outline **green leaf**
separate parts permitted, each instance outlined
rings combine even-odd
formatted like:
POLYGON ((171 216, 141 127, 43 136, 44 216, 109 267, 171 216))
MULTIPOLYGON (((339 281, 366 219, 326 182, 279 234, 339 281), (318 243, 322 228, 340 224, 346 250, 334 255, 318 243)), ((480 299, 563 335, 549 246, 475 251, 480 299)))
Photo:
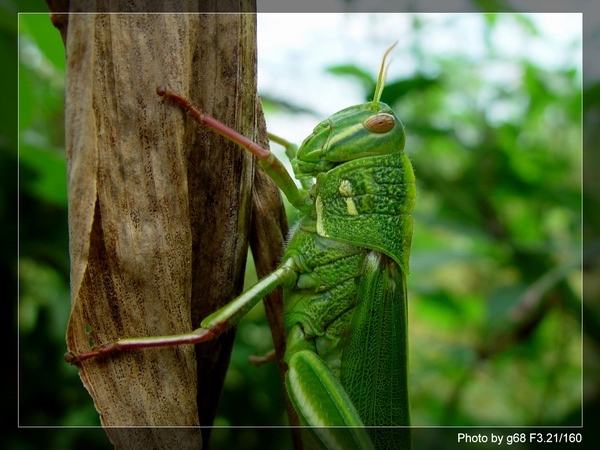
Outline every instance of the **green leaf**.
POLYGON ((440 84, 438 78, 430 78, 422 75, 418 75, 411 78, 397 80, 386 84, 382 96, 381 101, 390 105, 396 104, 405 97, 405 96, 414 92, 422 92, 440 84))
POLYGON ((19 160, 21 179, 21 189, 30 194, 45 201, 61 206, 67 206, 67 192, 66 165, 64 155, 41 147, 25 143, 20 146, 19 160))
POLYGON ((338 65, 327 68, 327 72, 339 76, 347 76, 355 79, 363 85, 365 92, 371 93, 371 99, 377 82, 376 78, 369 72, 358 67, 354 65, 338 65))

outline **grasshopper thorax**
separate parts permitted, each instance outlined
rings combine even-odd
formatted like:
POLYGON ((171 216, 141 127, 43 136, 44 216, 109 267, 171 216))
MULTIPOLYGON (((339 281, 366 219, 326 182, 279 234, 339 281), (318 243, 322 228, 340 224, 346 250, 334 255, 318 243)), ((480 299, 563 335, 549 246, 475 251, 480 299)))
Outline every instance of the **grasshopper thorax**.
POLYGON ((310 136, 302 143, 292 164, 297 177, 315 176, 319 173, 329 171, 334 167, 345 162, 368 156, 383 155, 403 151, 405 140, 405 134, 403 125, 389 106, 379 101, 374 101, 343 109, 317 125, 310 136))

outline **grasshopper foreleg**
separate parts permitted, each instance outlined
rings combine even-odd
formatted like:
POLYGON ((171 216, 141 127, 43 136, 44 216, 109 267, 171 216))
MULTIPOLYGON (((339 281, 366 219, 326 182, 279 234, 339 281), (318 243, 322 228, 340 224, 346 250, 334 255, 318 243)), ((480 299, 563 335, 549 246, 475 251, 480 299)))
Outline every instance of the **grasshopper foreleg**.
POLYGON ((86 360, 127 350, 187 344, 198 344, 212 339, 218 336, 224 331, 237 324, 242 317, 264 297, 280 285, 294 280, 296 276, 296 270, 292 260, 290 259, 235 299, 203 320, 200 328, 184 334, 161 336, 155 336, 123 339, 94 348, 90 351, 78 353, 72 352, 65 353, 65 361, 75 365, 86 360))
MULTIPOLYGON (((283 192, 294 207, 303 212, 308 212, 312 206, 312 202, 308 193, 303 189, 299 189, 281 161, 273 154, 268 150, 261 147, 257 144, 221 122, 203 112, 192 104, 184 97, 170 88, 165 86, 159 86, 156 93, 160 96, 171 99, 176 102, 181 106, 200 124, 209 128, 234 142, 254 155, 258 158, 259 164, 283 192)), ((293 152, 295 151, 288 142, 288 152, 293 152)))

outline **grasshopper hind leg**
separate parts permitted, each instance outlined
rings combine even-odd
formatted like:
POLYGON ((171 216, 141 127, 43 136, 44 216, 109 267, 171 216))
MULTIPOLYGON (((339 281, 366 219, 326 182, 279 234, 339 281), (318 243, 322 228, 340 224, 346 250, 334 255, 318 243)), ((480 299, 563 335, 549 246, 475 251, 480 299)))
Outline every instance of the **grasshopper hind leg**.
MULTIPOLYGON (((338 449, 370 449, 374 448, 368 433, 348 395, 338 380, 327 366, 321 357, 308 348, 298 348, 286 357, 289 367, 286 377, 286 384, 288 392, 302 423, 310 428, 305 433, 312 444, 311 448, 338 449)), ((301 346, 304 338, 300 325, 296 325, 289 336, 293 348, 294 341, 301 346)))

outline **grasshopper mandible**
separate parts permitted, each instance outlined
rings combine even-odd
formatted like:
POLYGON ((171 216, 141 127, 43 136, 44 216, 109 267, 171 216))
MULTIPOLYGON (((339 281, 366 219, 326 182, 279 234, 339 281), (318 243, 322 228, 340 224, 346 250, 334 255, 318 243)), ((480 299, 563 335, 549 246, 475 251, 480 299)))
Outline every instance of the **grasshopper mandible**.
POLYGON ((329 449, 410 448, 410 434, 407 428, 410 424, 407 359, 407 298, 406 283, 412 234, 412 211, 416 195, 415 178, 410 162, 404 151, 405 135, 403 126, 390 107, 380 101, 385 79, 386 58, 396 43, 384 53, 373 101, 343 109, 317 125, 298 149, 292 162, 295 175, 303 187, 299 188, 281 163, 274 155, 215 119, 204 114, 171 89, 159 86, 156 93, 178 103, 200 123, 225 136, 256 156, 262 169, 272 178, 302 216, 291 234, 287 249, 278 268, 231 302, 202 321, 201 327, 187 334, 124 339, 77 354, 70 352, 64 356, 69 363, 79 364, 88 359, 130 349, 185 344, 195 344, 210 340, 238 322, 254 305, 278 286, 283 286, 287 343, 285 359, 289 367, 286 377, 286 388, 302 423, 311 427, 309 438, 316 445, 329 449))

